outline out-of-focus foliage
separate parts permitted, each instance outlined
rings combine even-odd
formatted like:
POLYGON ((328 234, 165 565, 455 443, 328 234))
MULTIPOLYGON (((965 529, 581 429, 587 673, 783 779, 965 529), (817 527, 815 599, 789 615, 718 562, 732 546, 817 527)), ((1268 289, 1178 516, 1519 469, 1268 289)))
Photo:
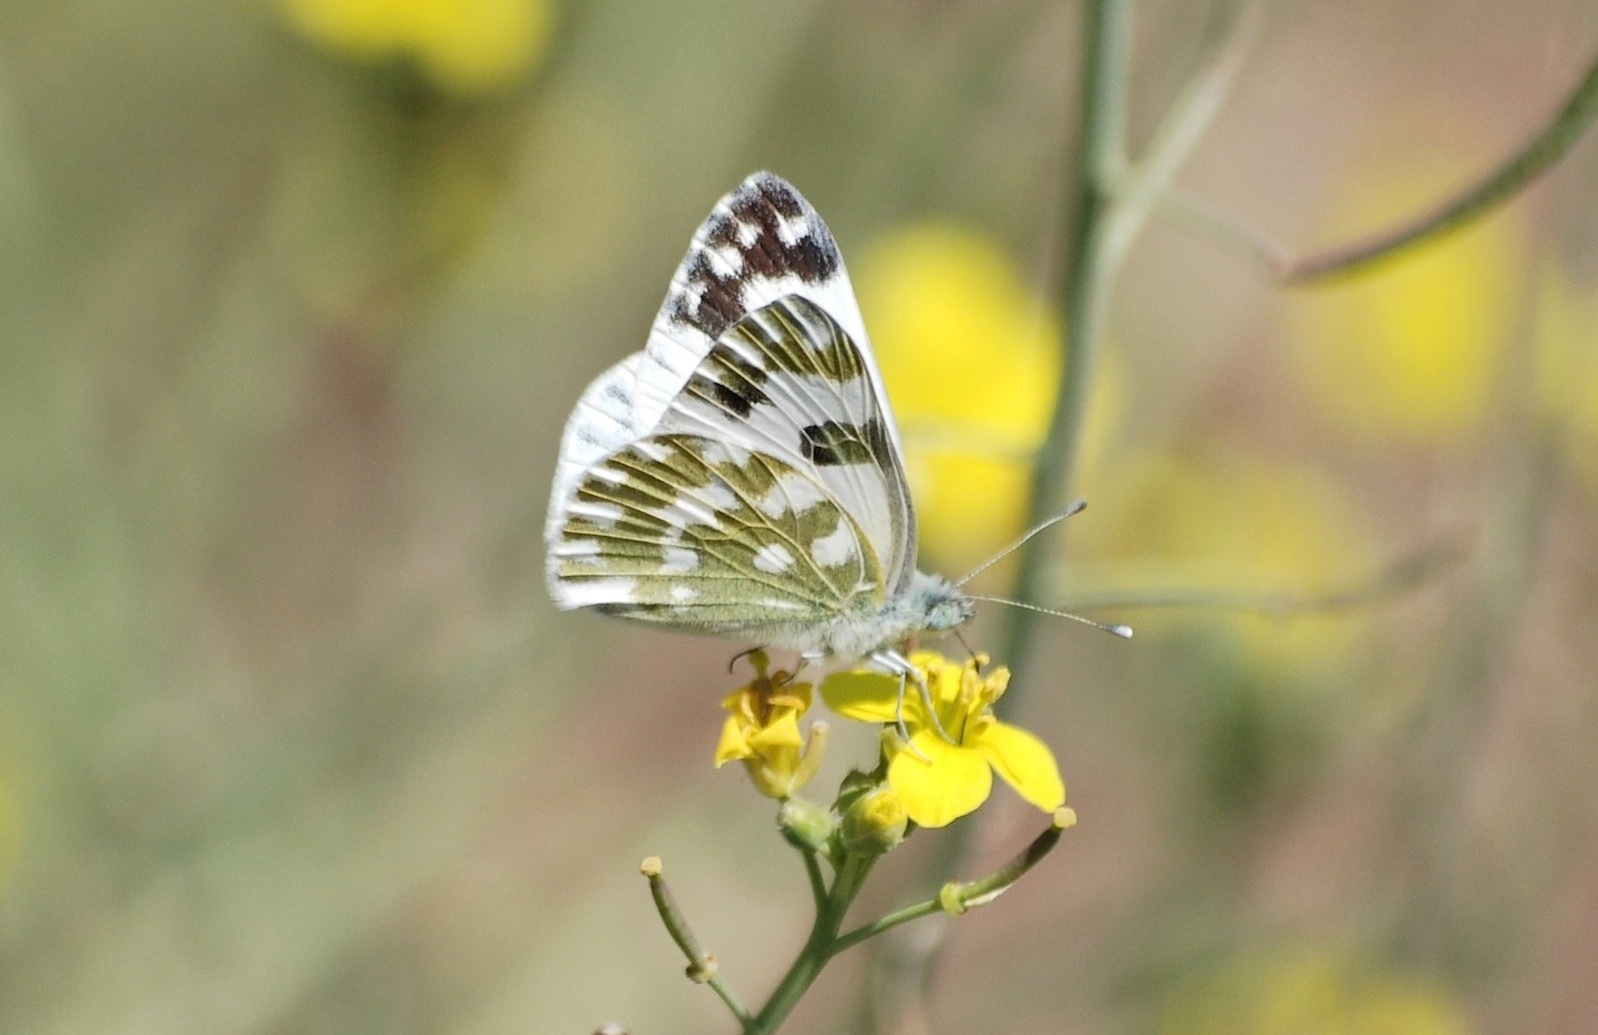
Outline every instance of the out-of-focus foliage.
POLYGON ((1201 599, 1179 617, 1154 612, 1139 621, 1139 633, 1156 634, 1199 630, 1233 639, 1268 683, 1300 684, 1335 671, 1358 655, 1362 622, 1369 614, 1292 614, 1295 601, 1305 602, 1346 589, 1375 575, 1382 548, 1348 500, 1348 491, 1324 473, 1298 464, 1267 461, 1235 448, 1211 453, 1125 451, 1094 483, 1092 520, 1084 520, 1077 531, 1082 555, 1090 559, 1095 583, 1105 592, 1212 594, 1219 610, 1256 605, 1257 614, 1209 614, 1201 599))
MULTIPOLYGON (((1504 398, 1500 390, 1515 370, 1505 360, 1511 350, 1518 300, 1523 296, 1525 257, 1513 216, 1501 215, 1391 262, 1377 274, 1316 288, 1294 304, 1293 353, 1299 362, 1304 394, 1336 425, 1354 437, 1376 445, 1391 443, 1447 444, 1479 434, 1504 398)), ((1359 173, 1327 221, 1329 234, 1373 226, 1413 211, 1449 180, 1446 163, 1435 157, 1400 176, 1374 162, 1359 173)))
POLYGON ((1462 1010, 1446 990, 1430 982, 1389 972, 1373 963, 1353 959, 1338 951, 1286 947, 1240 959, 1175 991, 1163 1010, 1159 1035, 1466 1035, 1471 1029, 1462 1010))
POLYGON ((14 854, 17 850, 17 842, 20 831, 13 791, 8 782, 8 774, 0 768, 0 887, 2 887, 9 870, 14 854))
POLYGON ((1060 322, 1029 288, 1016 264, 996 242, 971 230, 948 225, 926 224, 902 228, 872 244, 855 264, 856 286, 883 373, 890 384, 922 517, 921 534, 929 552, 967 561, 973 543, 990 544, 994 532, 1020 531, 1030 460, 1042 439, 1060 382, 1060 322))

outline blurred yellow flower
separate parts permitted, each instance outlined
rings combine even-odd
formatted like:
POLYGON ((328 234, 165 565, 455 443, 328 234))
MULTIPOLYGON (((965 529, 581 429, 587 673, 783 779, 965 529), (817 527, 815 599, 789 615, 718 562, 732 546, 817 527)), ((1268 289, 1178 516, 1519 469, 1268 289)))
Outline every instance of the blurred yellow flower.
POLYGON ((716 768, 736 759, 743 762, 758 790, 769 798, 786 799, 798 791, 815 773, 820 764, 826 737, 825 723, 813 724, 808 745, 799 729, 799 720, 812 704, 812 684, 792 682, 792 674, 783 670, 771 673, 767 654, 757 650, 748 654, 756 673, 755 679, 726 698, 721 705, 730 713, 724 724, 715 757, 716 768))
POLYGON ((1470 1029, 1459 1005, 1445 990, 1430 983, 1381 970, 1330 950, 1295 950, 1249 956, 1179 989, 1165 1004, 1157 1029, 1159 1035, 1467 1035, 1470 1029))
POLYGON ((553 13, 549 0, 281 0, 290 20, 303 35, 345 58, 361 61, 382 61, 397 58, 410 58, 430 80, 446 91, 468 95, 484 94, 513 85, 542 55, 549 42, 553 13))
POLYGON ((926 681, 943 732, 938 731, 913 685, 904 696, 901 710, 911 739, 907 748, 893 730, 900 704, 901 679, 871 669, 836 673, 824 680, 820 690, 829 707, 844 718, 885 724, 885 743, 889 753, 888 784, 912 821, 923 827, 941 827, 975 810, 990 796, 994 770, 1025 800, 1050 814, 1064 804, 1065 790, 1049 747, 1030 733, 997 720, 991 709, 1007 687, 1010 672, 1001 666, 984 675, 980 670, 988 659, 980 656, 960 666, 933 652, 919 651, 909 657, 926 681))
MULTIPOLYGON (((856 266, 854 277, 865 318, 903 436, 923 547, 947 566, 973 565, 1022 530, 1031 456, 1042 442, 1060 385, 1062 338, 1058 319, 1032 292, 1020 269, 999 244, 978 232, 938 222, 906 226, 869 246, 856 266)), ((1096 397, 1088 444, 1114 410, 1096 397)), ((1120 387, 1114 370, 1104 369, 1096 387, 1120 387)))
POLYGON ((1563 269, 1553 269, 1539 279, 1537 342, 1534 385, 1538 415, 1557 424, 1568 444, 1566 451, 1587 488, 1598 493, 1598 286, 1577 288, 1563 269))
POLYGON ((7 779, 8 773, 0 766, 0 883, 3 883, 20 840, 20 818, 12 796, 12 788, 7 779))
MULTIPOLYGON (((1397 257, 1370 272, 1297 292, 1288 302, 1293 355, 1309 398, 1328 419, 1368 442, 1395 441, 1426 445, 1456 441, 1474 435, 1496 401, 1520 278, 1520 241, 1512 213, 1498 213, 1486 221, 1397 257)), ((1420 168, 1397 174, 1389 167, 1371 168, 1330 220, 1340 238, 1409 217, 1446 187, 1460 178, 1458 165, 1446 169, 1420 168)))
MULTIPOLYGON (((1083 592, 1124 593, 1195 590, 1228 600, 1239 596, 1297 598, 1347 589, 1373 576, 1378 552, 1345 491, 1313 468, 1252 459, 1231 451, 1215 459, 1151 453, 1128 453, 1088 487, 1098 518, 1073 529, 1072 585, 1083 592)), ((1308 677, 1335 668, 1354 645, 1361 628, 1361 615, 1301 615, 1289 621, 1239 613, 1196 610, 1176 612, 1151 611, 1137 618, 1139 636, 1194 626, 1227 630, 1266 675, 1283 679, 1308 677)))

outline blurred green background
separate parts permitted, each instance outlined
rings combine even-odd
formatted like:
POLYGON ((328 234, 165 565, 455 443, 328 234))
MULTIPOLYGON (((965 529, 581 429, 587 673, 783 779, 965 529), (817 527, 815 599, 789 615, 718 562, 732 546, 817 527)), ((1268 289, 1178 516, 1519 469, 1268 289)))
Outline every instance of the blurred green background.
MULTIPOLYGON (((688 237, 715 199, 755 168, 774 168, 811 197, 843 244, 907 435, 924 528, 923 566, 956 574, 1014 534, 1025 462, 1057 378, 1057 316, 1046 293, 1060 258, 1076 72, 1078 6, 1039 2, 705 3, 521 0, 9 0, 0 11, 0 821, 0 1031, 21 1033, 583 1032, 616 1018, 637 1032, 734 1030, 713 996, 686 983, 635 868, 654 852, 723 971, 757 999, 804 936, 804 873, 739 771, 710 769, 731 646, 554 612, 542 588, 541 522, 560 426, 587 380, 641 343, 688 237)), ((1459 549, 1465 559, 1406 591, 1300 620, 1242 618, 1209 608, 1138 616, 1131 644, 1059 622, 1017 719, 1054 745, 1082 823, 1026 882, 958 923, 934 993, 938 1031, 1478 1034, 1598 1031, 1598 535, 1598 148, 1586 140, 1545 180, 1473 230, 1359 281, 1287 293, 1227 248, 1156 222, 1131 254, 1118 289, 1078 488, 1093 504, 1070 524, 1058 600, 1181 589, 1308 598, 1377 590, 1404 557, 1459 549)), ((1578 80, 1598 43, 1598 14, 1577 0, 1273 3, 1233 95, 1178 181, 1181 191, 1300 251, 1378 228, 1461 184, 1530 137, 1578 80)), ((1192 67, 1207 5, 1140 4, 1134 65, 1133 142, 1144 140, 1192 67)), ((864 971, 845 958, 811 995, 793 1030, 849 1030, 864 971)), ((985 811, 974 873, 1025 844, 1040 820, 1003 791, 985 811)), ((913 838, 876 877, 876 909, 931 890, 902 884, 935 832, 913 838)), ((836 766, 868 758, 870 738, 835 743, 836 766)), ((996 642, 987 614, 971 641, 996 642)))

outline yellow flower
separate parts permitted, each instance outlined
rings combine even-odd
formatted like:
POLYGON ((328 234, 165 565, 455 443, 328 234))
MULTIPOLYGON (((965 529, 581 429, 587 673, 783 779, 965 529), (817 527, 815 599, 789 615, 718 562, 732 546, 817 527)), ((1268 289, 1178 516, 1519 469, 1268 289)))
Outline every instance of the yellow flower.
POLYGON ((353 60, 381 61, 399 58, 413 59, 424 74, 445 91, 474 96, 511 86, 539 59, 548 43, 553 15, 549 0, 283 0, 289 19, 302 34, 328 49, 353 60))
MULTIPOLYGON (((1366 274, 1299 292, 1288 304, 1293 353, 1308 396, 1326 417, 1363 440, 1434 444, 1465 439, 1478 429, 1496 401, 1522 267, 1517 225, 1503 212, 1486 221, 1408 253, 1366 274)), ((1343 239, 1362 229, 1387 226, 1424 206, 1410 199, 1433 198, 1458 178, 1458 162, 1395 174, 1391 168, 1372 169, 1352 197, 1339 208, 1334 223, 1343 239)))
POLYGON ((909 658, 926 681, 943 733, 934 724, 913 684, 903 697, 903 718, 911 737, 907 747, 893 730, 900 697, 900 678, 869 670, 835 673, 822 682, 822 694, 829 707, 843 717, 888 725, 883 738, 889 757, 887 781, 912 821, 923 827, 942 827, 979 807, 990 795, 994 770, 1029 803, 1050 814, 1064 803, 1065 791, 1054 758, 1046 745, 1030 733, 997 720, 991 709, 1007 687, 1010 672, 1002 667, 983 675, 984 656, 960 666, 930 651, 915 652, 909 658))
MULTIPOLYGON (((918 506, 919 532, 924 549, 952 568, 972 565, 1022 530, 1031 456, 1042 442, 1061 381, 1061 335, 1058 318, 1031 291, 1020 269, 999 244, 978 232, 940 222, 902 227, 867 249, 854 269, 858 295, 905 443, 908 472, 918 506)), ((1090 441, 1113 412, 1096 398, 1090 418, 1090 441)))
POLYGON ((813 723, 808 745, 799 728, 799 718, 809 709, 812 698, 812 684, 792 682, 792 674, 785 671, 770 672, 768 658, 762 650, 749 654, 757 678, 725 699, 722 706, 730 713, 724 724, 716 752, 717 768, 733 760, 743 761, 759 792, 771 798, 786 799, 799 790, 817 772, 826 740, 826 724, 813 723))
POLYGON ((1158 1029, 1159 1035, 1466 1035, 1470 1029, 1459 1006, 1443 989, 1416 979, 1393 974, 1331 950, 1294 950, 1250 955, 1180 989, 1165 1006, 1158 1029))

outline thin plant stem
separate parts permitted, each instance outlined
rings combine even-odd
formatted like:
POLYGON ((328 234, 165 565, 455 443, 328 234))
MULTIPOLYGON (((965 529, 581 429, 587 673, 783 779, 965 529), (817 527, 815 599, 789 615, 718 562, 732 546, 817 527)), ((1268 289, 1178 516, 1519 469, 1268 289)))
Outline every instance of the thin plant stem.
POLYGON ((825 965, 837 951, 834 947, 846 913, 874 864, 876 857, 851 855, 845 858, 822 905, 818 910, 807 941, 767 1002, 757 1015, 743 1024, 744 1035, 768 1035, 776 1030, 820 974, 825 965))
POLYGON ((887 932, 906 923, 942 912, 942 907, 935 897, 886 915, 839 936, 833 947, 833 954, 839 953, 870 938, 887 932))
MULTIPOLYGON (((1027 525, 1035 526, 1058 510, 1072 484, 1111 293, 1119 263, 1169 187, 1170 181, 1218 110, 1262 21, 1260 0, 1230 0, 1219 11, 1201 49, 1195 73, 1162 121, 1139 168, 1129 169, 1126 140, 1133 0, 1086 0, 1081 43, 1080 120, 1075 165, 1067 180, 1068 246, 1057 289, 1065 315, 1063 382, 1044 441, 1035 458, 1027 525)), ((881 985, 900 1003, 913 1003, 925 993, 947 924, 933 917, 919 939, 890 944, 879 961, 881 985)), ((1002 659, 1018 674, 1009 694, 1012 708, 1033 669, 1038 614, 1019 607, 1009 612, 1002 659)), ((1029 606, 1041 603, 1048 586, 1050 541, 1039 537, 1024 546, 1011 598, 1029 606)), ((956 871, 969 852, 972 824, 962 824, 947 830, 931 865, 946 874, 956 871)))
MULTIPOLYGON (((1076 162, 1066 181, 1066 208, 1069 214, 1068 250, 1058 291, 1064 300, 1067 348, 1064 359, 1064 380, 1044 445, 1037 456, 1026 527, 1036 526, 1058 509, 1071 481, 1075 445, 1083 423, 1097 342, 1101 335, 1110 279, 1101 259, 1105 241, 1105 217, 1112 203, 1108 185, 1125 166, 1125 128, 1133 7, 1131 0, 1085 0, 1080 51, 1080 96, 1076 162)), ((929 916, 915 939, 897 938, 885 944, 877 959, 878 1017, 913 1010, 923 1001, 947 927, 947 917, 929 916)), ((1015 672, 1027 671, 1033 644, 1034 613, 1018 608, 1010 611, 1003 659, 1015 672)), ((1047 567, 1042 537, 1028 542, 1020 557, 1020 577, 1011 598, 1036 604, 1044 589, 1042 573, 1047 567)), ((944 875, 954 872, 968 854, 974 825, 966 822, 947 829, 926 869, 944 875)), ((1019 680, 1008 691, 1013 699, 1019 680)))
POLYGON ((1130 592, 1073 595, 1061 603, 1065 608, 1092 612, 1191 608, 1256 615, 1267 618, 1286 619, 1314 614, 1332 614, 1366 608, 1373 603, 1413 591, 1458 568, 1469 556, 1473 546, 1462 537, 1437 542, 1400 558, 1363 581, 1321 593, 1286 590, 1278 592, 1247 592, 1200 586, 1152 587, 1130 592))
POLYGON ((1222 107, 1265 21, 1263 0, 1230 0, 1219 7, 1202 44, 1195 71, 1172 103, 1135 167, 1116 170, 1110 186, 1115 195, 1103 261, 1116 270, 1128 248, 1170 191, 1175 176, 1222 107))
POLYGON ((719 997, 741 1026, 746 1028, 751 1022, 752 1018, 740 999, 727 981, 717 973, 706 980, 705 984, 719 997))
POLYGON ((1251 256, 1285 286, 1305 286, 1361 272, 1378 263, 1467 226, 1522 190, 1562 158, 1598 116, 1598 60, 1597 56, 1554 116, 1534 137, 1497 167, 1422 213, 1394 227, 1359 240, 1327 248, 1310 255, 1296 257, 1257 230, 1201 201, 1168 191, 1154 198, 1158 211, 1173 222, 1224 246, 1251 256))
POLYGON ((1056 811, 1050 826, 1033 840, 1023 851, 994 873, 983 879, 968 883, 950 882, 934 898, 886 915, 839 936, 833 944, 829 954, 836 955, 858 943, 910 922, 939 913, 959 915, 971 908, 992 901, 1014 884, 1054 848, 1065 830, 1076 823, 1074 810, 1062 808, 1056 811))
POLYGON ((817 910, 824 908, 828 895, 825 879, 821 869, 817 853, 810 851, 803 851, 803 856, 814 905, 817 910))
MULTIPOLYGON (((1114 273, 1103 261, 1112 199, 1107 185, 1126 163, 1125 134, 1132 12, 1132 0, 1091 0, 1086 6, 1083 26, 1081 124, 1075 168, 1068 180, 1068 250, 1059 290, 1063 302, 1066 342, 1061 391, 1035 465, 1027 525, 1037 524, 1059 508, 1073 479, 1078 441, 1083 426, 1114 273)), ((1041 538, 1028 543, 1021 553, 1018 581, 1011 595, 1023 603, 1038 604, 1043 596, 1050 540, 1041 538)), ((1024 683, 1034 645, 1035 613, 1018 609, 1011 612, 1003 657, 1024 683)))
POLYGON ((663 924, 688 961, 687 976, 696 983, 708 985, 747 1031, 753 1018, 729 983, 718 972, 714 957, 702 948, 670 890, 663 876, 663 867, 659 858, 651 856, 643 861, 639 869, 649 882, 651 894, 663 924))
MULTIPOLYGON (((1077 442, 1084 424, 1098 344, 1102 336, 1112 274, 1102 259, 1112 198, 1108 188, 1113 175, 1125 167, 1125 127, 1133 5, 1131 0, 1089 0, 1085 8, 1082 44, 1081 119, 1075 166, 1067 184, 1070 218, 1067 259, 1063 266, 1060 288, 1065 316, 1063 382, 1044 442, 1036 456, 1026 527, 1037 526, 1058 510, 1072 480, 1077 442)), ((1010 609, 1002 659, 1020 677, 1011 683, 1008 703, 1013 706, 1029 672, 1038 613, 1022 608, 1010 609)), ((1038 604, 1045 588, 1050 537, 1037 537, 1020 548, 1019 576, 1010 597, 1024 604, 1038 604)), ((967 853, 968 824, 952 827, 937 860, 948 871, 967 853)))
POLYGON ((1545 128, 1500 166, 1411 221, 1371 237, 1296 260, 1279 272, 1286 284, 1303 284, 1354 273, 1424 242, 1463 228, 1519 191, 1561 159, 1598 114, 1598 57, 1545 128))

